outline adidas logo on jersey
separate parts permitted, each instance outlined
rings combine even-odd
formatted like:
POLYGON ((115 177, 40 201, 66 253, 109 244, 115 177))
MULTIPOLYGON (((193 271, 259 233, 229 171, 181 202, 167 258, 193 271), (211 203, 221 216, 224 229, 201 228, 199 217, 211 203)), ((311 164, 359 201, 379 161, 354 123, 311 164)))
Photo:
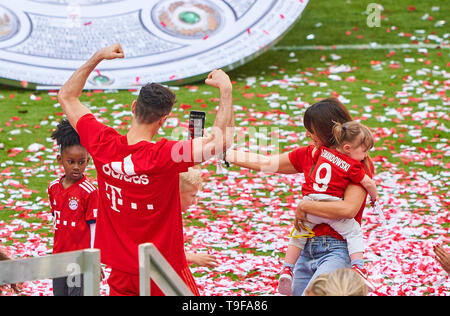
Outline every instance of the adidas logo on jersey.
POLYGON ((136 175, 133 162, 132 163, 131 155, 129 155, 121 162, 113 162, 103 165, 103 172, 107 175, 119 180, 122 180, 131 183, 147 185, 149 182, 148 176, 144 174, 145 175, 136 175))

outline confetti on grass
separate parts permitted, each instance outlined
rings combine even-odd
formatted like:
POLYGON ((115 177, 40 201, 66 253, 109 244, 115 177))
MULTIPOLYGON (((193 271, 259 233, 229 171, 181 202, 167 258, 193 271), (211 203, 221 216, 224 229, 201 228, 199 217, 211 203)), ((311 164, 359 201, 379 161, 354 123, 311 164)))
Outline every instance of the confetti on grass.
MULTIPOLYGON (((371 127, 376 140, 373 157, 377 172, 375 176, 387 222, 384 226, 370 207, 365 210, 362 225, 366 250, 365 257, 372 278, 382 286, 373 295, 446 295, 450 293, 450 280, 433 257, 432 247, 437 244, 449 244, 449 210, 450 199, 447 188, 450 176, 448 159, 450 155, 449 136, 448 62, 444 60, 447 53, 436 49, 391 50, 365 58, 339 51, 311 53, 315 63, 303 62, 308 57, 295 52, 287 52, 290 68, 300 65, 298 69, 283 69, 281 65, 266 65, 265 72, 236 78, 234 93, 237 134, 243 141, 239 146, 245 150, 273 153, 278 147, 268 141, 270 135, 257 129, 264 127, 275 136, 282 153, 307 144, 302 122, 303 113, 309 105, 323 98, 334 96, 347 106, 353 116, 371 127)), ((300 198, 303 176, 268 174, 233 168, 224 174, 217 174, 214 160, 203 165, 204 187, 198 198, 198 204, 184 214, 186 250, 208 253, 216 255, 221 265, 214 269, 192 266, 201 295, 276 295, 277 275, 281 268, 296 205, 300 198)), ((0 132, 4 158, 0 165, 0 243, 13 258, 26 258, 50 254, 52 250, 53 228, 44 184, 40 191, 29 185, 30 180, 41 179, 46 183, 62 174, 56 162, 57 147, 45 139, 61 115, 47 113, 32 124, 22 114, 1 120, 0 132), (35 133, 47 133, 45 137, 36 140, 35 133)), ((189 110, 203 108, 212 119, 218 101, 205 87, 192 85, 178 88, 177 92, 183 93, 164 129, 165 137, 170 138, 171 131, 181 127, 186 129, 189 110)), ((115 101, 116 95, 91 91, 84 94, 84 101, 100 120, 122 132, 129 126, 131 115, 130 101, 115 101)), ((385 32, 409 43, 437 43, 448 46, 448 37, 439 33, 404 30, 392 24, 385 32)), ((27 282, 24 291, 25 295, 52 295, 50 280, 27 282)), ((55 112, 61 111, 53 92, 48 95, 28 94, 25 100, 36 105, 50 98, 55 112)), ((19 93, 0 92, 0 101, 20 106, 19 93)), ((348 27, 348 37, 361 35, 362 28, 348 27)), ((439 8, 430 10, 423 21, 434 24, 429 18, 439 12, 439 8)), ((102 296, 108 293, 107 282, 101 281, 102 296)), ((310 34, 310 40, 320 40, 318 25, 315 34, 310 34)), ((420 9, 406 7, 404 11, 414 14, 420 9)), ((135 98, 137 91, 130 91, 128 99, 135 98)), ((248 29, 248 34, 253 36, 256 31, 248 29)))

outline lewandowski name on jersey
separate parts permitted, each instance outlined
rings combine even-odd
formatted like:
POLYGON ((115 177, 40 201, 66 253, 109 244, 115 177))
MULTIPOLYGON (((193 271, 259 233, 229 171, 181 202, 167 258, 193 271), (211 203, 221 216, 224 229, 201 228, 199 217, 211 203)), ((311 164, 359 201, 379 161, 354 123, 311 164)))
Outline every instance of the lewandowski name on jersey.
POLYGON ((345 171, 348 171, 350 164, 346 162, 340 158, 329 152, 325 150, 323 150, 321 154, 321 156, 329 161, 339 167, 345 171))

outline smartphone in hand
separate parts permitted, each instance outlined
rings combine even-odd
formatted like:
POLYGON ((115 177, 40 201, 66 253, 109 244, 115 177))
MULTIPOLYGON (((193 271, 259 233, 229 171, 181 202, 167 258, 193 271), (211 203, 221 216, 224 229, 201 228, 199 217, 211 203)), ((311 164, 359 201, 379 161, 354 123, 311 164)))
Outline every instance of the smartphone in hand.
POLYGON ((201 111, 192 111, 190 112, 189 123, 189 139, 192 139, 198 137, 202 137, 203 135, 203 130, 205 125, 205 121, 206 113, 201 111))

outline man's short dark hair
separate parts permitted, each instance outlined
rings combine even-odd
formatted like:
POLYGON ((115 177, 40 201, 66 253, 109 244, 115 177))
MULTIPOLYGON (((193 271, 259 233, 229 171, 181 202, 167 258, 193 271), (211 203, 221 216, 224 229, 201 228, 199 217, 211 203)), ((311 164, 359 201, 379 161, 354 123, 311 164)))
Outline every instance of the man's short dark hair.
POLYGON ((150 124, 157 121, 164 116, 170 114, 173 106, 176 101, 176 97, 174 93, 169 89, 159 84, 155 83, 149 83, 142 88, 138 97, 135 109, 135 116, 138 122, 142 124, 150 124))

